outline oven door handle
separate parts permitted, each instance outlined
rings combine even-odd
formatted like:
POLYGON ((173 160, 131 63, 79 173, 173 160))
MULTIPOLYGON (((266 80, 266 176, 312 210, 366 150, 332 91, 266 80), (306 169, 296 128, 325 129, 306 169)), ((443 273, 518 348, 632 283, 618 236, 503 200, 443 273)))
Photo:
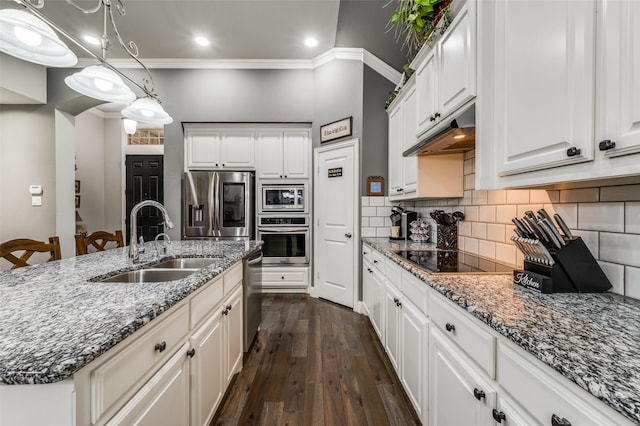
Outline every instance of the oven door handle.
POLYGON ((259 226, 258 231, 261 232, 273 233, 294 232, 308 232, 310 228, 260 228, 259 226))

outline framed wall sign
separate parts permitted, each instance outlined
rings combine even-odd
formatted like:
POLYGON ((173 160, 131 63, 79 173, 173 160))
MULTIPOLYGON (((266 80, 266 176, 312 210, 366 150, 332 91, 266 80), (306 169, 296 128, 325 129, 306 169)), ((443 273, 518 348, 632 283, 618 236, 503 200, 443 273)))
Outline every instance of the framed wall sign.
POLYGON ((367 179, 367 196, 384 196, 385 194, 384 182, 384 178, 380 176, 369 176, 367 179))
POLYGON ((324 125, 320 127, 320 142, 322 143, 348 136, 351 136, 352 132, 352 117, 348 117, 338 121, 324 125))

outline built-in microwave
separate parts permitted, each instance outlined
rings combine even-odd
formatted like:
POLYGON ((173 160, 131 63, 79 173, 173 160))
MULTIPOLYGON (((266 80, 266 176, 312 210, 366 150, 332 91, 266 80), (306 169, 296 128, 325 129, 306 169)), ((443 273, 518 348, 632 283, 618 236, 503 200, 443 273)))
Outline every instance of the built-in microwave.
POLYGON ((297 184, 263 184, 261 187, 261 213, 280 212, 294 212, 307 213, 307 186, 304 182, 297 184))

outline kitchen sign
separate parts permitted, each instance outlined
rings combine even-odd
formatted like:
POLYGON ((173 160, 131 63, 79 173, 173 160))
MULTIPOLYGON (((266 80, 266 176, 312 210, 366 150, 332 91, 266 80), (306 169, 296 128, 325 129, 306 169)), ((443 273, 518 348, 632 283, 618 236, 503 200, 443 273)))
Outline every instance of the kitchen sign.
POLYGON ((343 168, 341 167, 337 168, 332 168, 328 169, 328 178, 332 178, 339 177, 343 176, 343 168))
POLYGON ((351 136, 352 132, 352 116, 344 119, 331 123, 324 125, 320 127, 321 139, 320 138, 321 143, 322 143, 348 136, 351 136))

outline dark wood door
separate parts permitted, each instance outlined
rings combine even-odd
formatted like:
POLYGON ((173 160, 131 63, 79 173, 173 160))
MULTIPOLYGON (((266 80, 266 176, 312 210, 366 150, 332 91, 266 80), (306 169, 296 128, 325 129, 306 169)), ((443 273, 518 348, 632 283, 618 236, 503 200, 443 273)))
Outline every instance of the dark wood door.
MULTIPOLYGON (((163 155, 126 155, 126 240, 128 245, 130 241, 130 213, 134 205, 143 200, 153 200, 163 203, 163 155)), ((143 236, 145 241, 153 240, 159 233, 164 232, 164 227, 162 215, 157 208, 148 206, 141 209, 137 215, 137 236, 143 236)))

